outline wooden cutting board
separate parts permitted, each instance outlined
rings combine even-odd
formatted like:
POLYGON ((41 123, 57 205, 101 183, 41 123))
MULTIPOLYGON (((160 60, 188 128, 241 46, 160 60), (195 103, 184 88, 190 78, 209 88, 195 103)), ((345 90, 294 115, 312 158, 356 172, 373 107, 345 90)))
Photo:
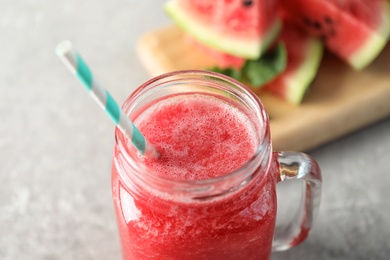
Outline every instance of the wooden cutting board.
MULTIPOLYGON (((264 91, 258 94, 271 118, 271 134, 275 150, 289 150, 306 151, 384 118, 390 116, 390 45, 387 45, 378 58, 368 67, 364 70, 359 72, 354 71, 329 53, 325 53, 320 69, 301 105, 297 106, 289 104, 274 96, 264 91)), ((146 33, 140 38, 137 51, 141 61, 152 77, 160 74, 172 71, 186 69, 204 69, 214 65, 213 59, 191 44, 181 30, 174 26, 169 26, 146 33)))

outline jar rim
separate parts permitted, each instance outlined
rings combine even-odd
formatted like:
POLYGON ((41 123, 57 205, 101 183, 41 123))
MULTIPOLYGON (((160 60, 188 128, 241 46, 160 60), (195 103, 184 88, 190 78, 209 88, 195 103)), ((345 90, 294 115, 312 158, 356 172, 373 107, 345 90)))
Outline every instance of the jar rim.
MULTIPOLYGON (((206 77, 211 80, 212 79, 227 82, 238 88, 256 107, 257 118, 263 127, 260 128, 258 133, 260 141, 254 153, 248 161, 236 169, 224 175, 205 179, 173 179, 155 174, 142 164, 138 163, 126 148, 127 141, 125 137, 117 127, 115 131, 115 143, 116 147, 120 152, 123 160, 133 168, 134 172, 133 177, 152 186, 160 186, 157 188, 169 187, 169 190, 178 193, 186 192, 190 191, 199 198, 204 198, 208 196, 207 194, 212 193, 218 190, 218 194, 231 190, 246 183, 253 178, 259 167, 263 167, 268 170, 270 162, 271 147, 268 116, 259 98, 247 87, 236 80, 224 75, 215 72, 200 70, 181 70, 162 74, 147 81, 137 88, 125 101, 122 107, 126 113, 129 113, 127 105, 135 100, 141 95, 145 94, 145 89, 156 84, 169 80, 178 76, 190 78, 199 77, 206 77), (228 184, 226 180, 229 180, 228 184)), ((131 182, 129 174, 124 174, 118 173, 125 183, 131 182)))

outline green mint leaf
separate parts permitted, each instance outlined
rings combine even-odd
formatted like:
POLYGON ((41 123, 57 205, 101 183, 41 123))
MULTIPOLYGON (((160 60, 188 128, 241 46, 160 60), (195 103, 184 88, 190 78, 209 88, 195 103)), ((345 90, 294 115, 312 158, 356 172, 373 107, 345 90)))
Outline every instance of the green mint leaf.
POLYGON ((287 53, 284 44, 280 43, 274 48, 269 50, 258 59, 256 60, 247 60, 241 69, 236 69, 231 67, 225 68, 214 67, 209 70, 223 74, 242 82, 247 83, 254 87, 260 87, 273 79, 285 70, 287 59, 287 53))
POLYGON ((233 78, 239 81, 242 81, 243 79, 242 74, 240 69, 230 68, 232 67, 224 68, 215 67, 210 69, 209 70, 220 73, 233 78))
POLYGON ((248 60, 243 67, 242 70, 245 75, 246 80, 254 87, 260 87, 272 80, 278 75, 285 70, 287 59, 287 53, 283 43, 277 45, 274 49, 270 50, 263 55, 257 60, 248 60))

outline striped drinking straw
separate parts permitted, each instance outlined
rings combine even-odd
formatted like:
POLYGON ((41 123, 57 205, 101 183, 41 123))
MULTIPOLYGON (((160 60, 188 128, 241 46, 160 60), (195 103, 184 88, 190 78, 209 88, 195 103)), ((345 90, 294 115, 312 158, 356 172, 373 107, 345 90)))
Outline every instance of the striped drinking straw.
POLYGON ((155 147, 150 144, 131 121, 128 117, 120 108, 117 103, 106 89, 101 86, 94 78, 89 68, 78 53, 72 48, 72 44, 68 41, 65 41, 58 44, 56 48, 56 53, 67 67, 84 85, 90 94, 100 106, 110 117, 123 134, 128 138, 140 153, 142 155, 149 158, 158 158, 159 154, 155 147))

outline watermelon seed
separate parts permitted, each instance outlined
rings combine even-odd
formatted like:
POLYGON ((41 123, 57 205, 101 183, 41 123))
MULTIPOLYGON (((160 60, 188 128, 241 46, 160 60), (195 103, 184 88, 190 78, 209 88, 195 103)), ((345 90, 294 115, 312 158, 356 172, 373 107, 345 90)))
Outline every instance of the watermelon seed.
POLYGON ((303 22, 304 20, 305 25, 310 26, 312 25, 312 21, 307 17, 305 17, 307 16, 303 17, 303 22))
POLYGON ((321 26, 322 27, 320 22, 316 21, 314 21, 313 24, 314 28, 318 30, 321 30, 321 26))
POLYGON ((329 16, 325 16, 325 18, 324 19, 327 24, 332 24, 333 21, 332 20, 329 16))
POLYGON ((243 0, 242 4, 243 2, 243 6, 248 7, 250 7, 253 3, 253 1, 251 0, 243 0))
POLYGON ((322 31, 322 24, 318 21, 314 20, 314 21, 309 19, 308 17, 303 17, 303 21, 306 26, 311 27, 318 31, 322 31))

